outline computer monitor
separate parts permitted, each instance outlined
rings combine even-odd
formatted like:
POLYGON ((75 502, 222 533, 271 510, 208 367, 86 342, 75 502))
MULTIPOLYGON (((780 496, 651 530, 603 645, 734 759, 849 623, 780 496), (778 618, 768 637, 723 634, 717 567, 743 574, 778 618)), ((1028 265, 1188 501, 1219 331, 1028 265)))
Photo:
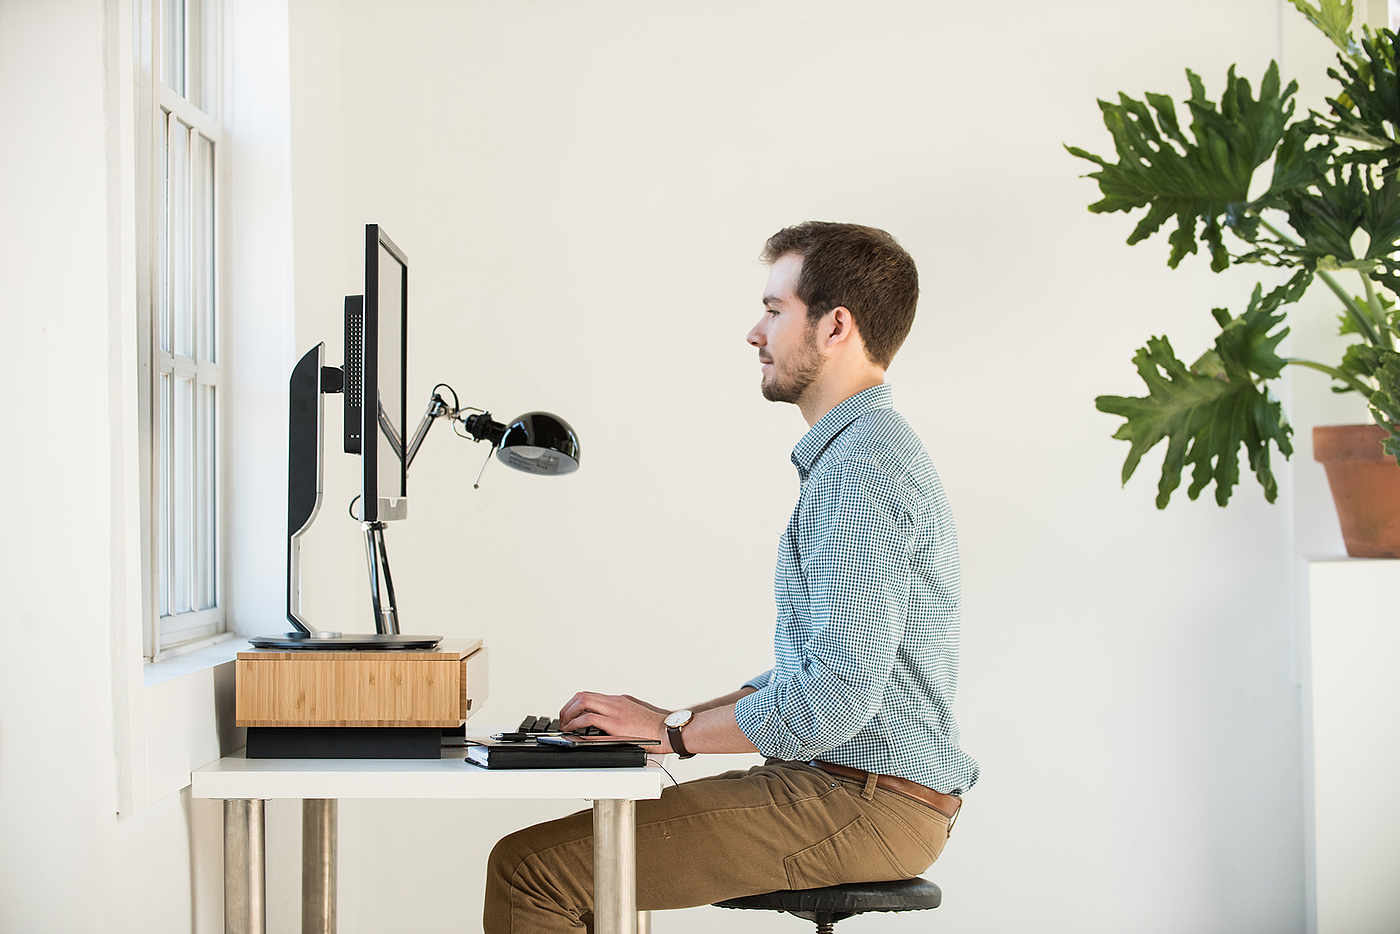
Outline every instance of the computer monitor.
POLYGON ((364 296, 348 296, 345 301, 346 340, 345 451, 361 455, 361 494, 358 517, 365 522, 382 522, 407 518, 405 445, 407 416, 408 261, 406 255, 377 224, 365 225, 364 296))
POLYGON ((365 294, 345 297, 346 366, 341 370, 324 366, 324 344, 317 344, 295 367, 289 385, 287 616, 295 631, 251 639, 255 646, 271 648, 431 648, 442 636, 400 635, 382 523, 407 517, 405 435, 407 416, 407 355, 408 263, 406 255, 376 224, 365 227, 365 294), (312 629, 300 613, 300 539, 317 516, 323 491, 322 442, 324 423, 322 394, 344 392, 344 449, 360 456, 361 478, 358 514, 365 528, 375 633, 352 633, 312 629))

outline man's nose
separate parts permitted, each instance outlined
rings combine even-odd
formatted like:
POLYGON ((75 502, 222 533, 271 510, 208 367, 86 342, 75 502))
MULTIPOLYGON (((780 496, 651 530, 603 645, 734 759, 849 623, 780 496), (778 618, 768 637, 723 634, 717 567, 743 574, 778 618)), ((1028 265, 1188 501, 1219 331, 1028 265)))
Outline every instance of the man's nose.
POLYGON ((761 321, 750 330, 746 336, 746 341, 751 345, 757 347, 762 347, 765 342, 761 330, 761 321))

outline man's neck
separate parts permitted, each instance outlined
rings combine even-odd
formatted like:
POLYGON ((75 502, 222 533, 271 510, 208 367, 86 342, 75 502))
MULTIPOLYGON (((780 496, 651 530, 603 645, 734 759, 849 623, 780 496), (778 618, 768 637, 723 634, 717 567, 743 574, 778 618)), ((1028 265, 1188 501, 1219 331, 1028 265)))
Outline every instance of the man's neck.
POLYGON ((833 408, 862 391, 884 383, 884 370, 870 366, 843 379, 820 379, 813 383, 796 403, 809 427, 814 426, 833 408))

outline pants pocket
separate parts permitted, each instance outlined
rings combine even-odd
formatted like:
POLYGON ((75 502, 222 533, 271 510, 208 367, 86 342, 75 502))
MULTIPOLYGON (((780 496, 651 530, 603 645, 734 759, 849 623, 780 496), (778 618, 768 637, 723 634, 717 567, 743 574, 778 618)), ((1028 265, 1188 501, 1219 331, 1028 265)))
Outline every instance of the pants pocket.
POLYGON ((923 872, 938 858, 948 841, 950 822, 945 816, 921 805, 906 803, 877 795, 872 813, 880 829, 883 840, 907 878, 923 872))
POLYGON ((785 867, 789 887, 795 889, 817 888, 844 883, 893 880, 907 877, 863 814, 835 834, 786 858, 785 867))

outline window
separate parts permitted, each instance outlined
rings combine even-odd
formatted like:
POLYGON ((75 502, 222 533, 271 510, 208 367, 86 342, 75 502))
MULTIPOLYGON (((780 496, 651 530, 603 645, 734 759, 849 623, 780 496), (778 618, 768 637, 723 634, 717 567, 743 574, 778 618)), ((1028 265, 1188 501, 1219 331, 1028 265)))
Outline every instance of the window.
POLYGON ((220 493, 221 421, 219 218, 222 128, 219 121, 218 0, 147 0, 137 21, 138 99, 142 101, 142 156, 137 161, 143 205, 142 258, 142 317, 149 346, 142 355, 151 384, 143 388, 149 440, 150 548, 147 653, 153 659, 223 632, 220 493))

